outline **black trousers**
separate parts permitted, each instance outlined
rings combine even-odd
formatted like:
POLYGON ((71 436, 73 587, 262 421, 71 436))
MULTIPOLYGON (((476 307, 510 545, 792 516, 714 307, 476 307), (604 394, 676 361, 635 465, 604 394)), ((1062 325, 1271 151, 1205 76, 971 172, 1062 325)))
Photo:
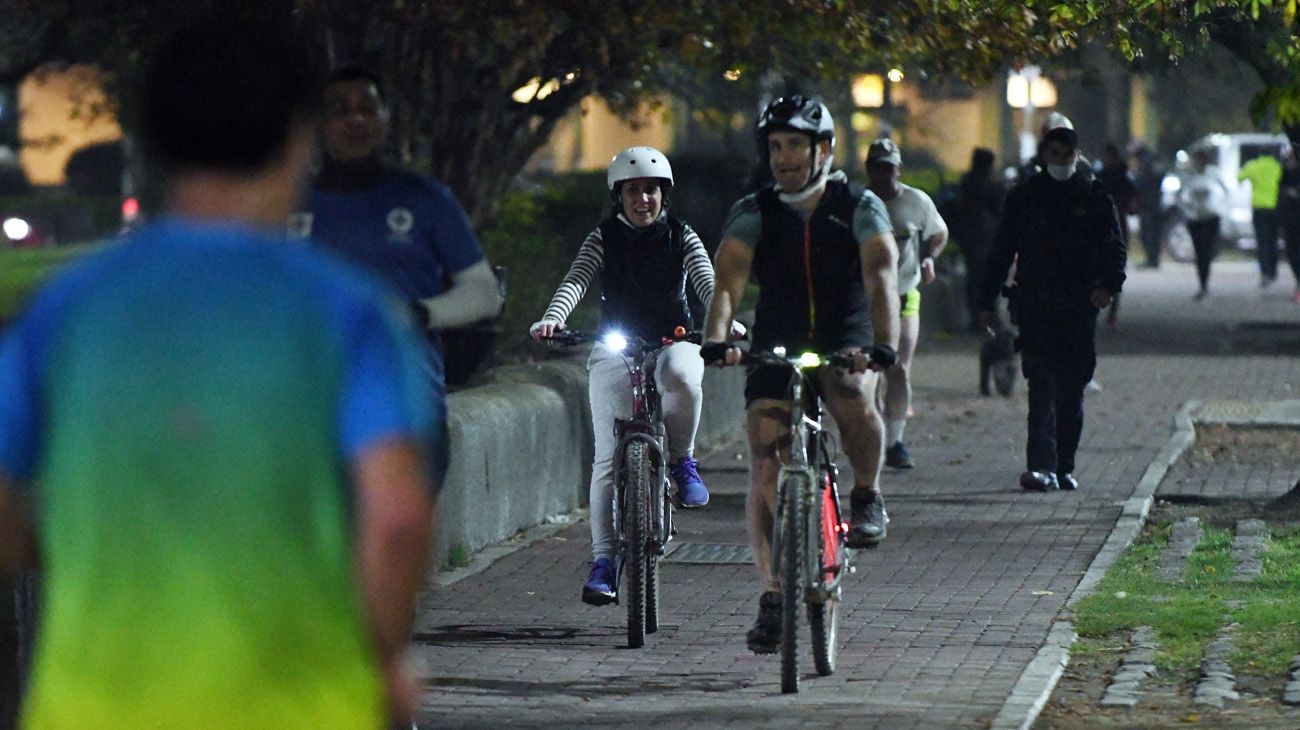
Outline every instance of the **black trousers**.
POLYGON ((1065 473, 1074 471, 1076 453, 1080 442, 1083 425, 1083 404, 1085 388, 1094 375, 1096 363, 1095 334, 1097 312, 1090 310, 1065 316, 1021 311, 1022 370, 1028 385, 1028 405, 1026 455, 1026 468, 1031 471, 1065 473))
POLYGON ((1163 222, 1163 216, 1158 212, 1144 212, 1140 215, 1140 233, 1142 245, 1146 255, 1148 265, 1154 266, 1159 265, 1163 222))
POLYGON ((1288 262, 1294 276, 1297 290, 1300 290, 1300 203, 1294 203, 1287 205, 1280 205, 1279 213, 1288 262))
POLYGON ((1276 279, 1278 264, 1278 246, 1279 218, 1277 210, 1255 208, 1252 213, 1256 244, 1257 261, 1259 265, 1261 277, 1271 280, 1276 279))
POLYGON ((1217 243, 1220 221, 1219 216, 1213 216, 1207 219, 1186 222, 1193 245, 1197 272, 1201 289, 1207 288, 1211 264, 1217 253, 1217 243))

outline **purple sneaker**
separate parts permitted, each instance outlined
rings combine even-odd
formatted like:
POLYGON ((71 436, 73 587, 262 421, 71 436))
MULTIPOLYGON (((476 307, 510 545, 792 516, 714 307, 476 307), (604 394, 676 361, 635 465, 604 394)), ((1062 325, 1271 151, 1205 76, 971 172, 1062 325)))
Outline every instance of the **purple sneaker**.
POLYGON ((670 474, 677 487, 677 505, 684 509, 691 509, 701 507, 707 504, 709 500, 709 493, 698 473, 698 461, 691 457, 686 457, 676 465, 671 467, 670 474))
POLYGON ((606 558, 599 558, 593 562, 589 577, 582 590, 582 601, 590 605, 601 606, 616 602, 617 573, 612 561, 606 558))

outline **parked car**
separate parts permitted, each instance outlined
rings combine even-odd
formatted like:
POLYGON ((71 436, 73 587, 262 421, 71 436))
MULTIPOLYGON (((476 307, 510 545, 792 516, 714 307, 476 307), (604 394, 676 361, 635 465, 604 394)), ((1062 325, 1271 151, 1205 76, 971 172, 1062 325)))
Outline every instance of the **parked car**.
POLYGON ((1244 250, 1254 250, 1256 243, 1254 236, 1250 187, 1248 183, 1238 182, 1237 174, 1244 163, 1263 154, 1276 154, 1289 148, 1289 141, 1285 135, 1262 133, 1214 133, 1199 139, 1176 154, 1174 169, 1162 180, 1162 207, 1166 212, 1166 223, 1163 237, 1165 249, 1174 260, 1189 261, 1193 258, 1192 244, 1184 221, 1175 204, 1183 179, 1191 171, 1191 153, 1204 149, 1208 150, 1211 162, 1217 166, 1228 193, 1227 210, 1221 220, 1220 239, 1222 244, 1244 250))

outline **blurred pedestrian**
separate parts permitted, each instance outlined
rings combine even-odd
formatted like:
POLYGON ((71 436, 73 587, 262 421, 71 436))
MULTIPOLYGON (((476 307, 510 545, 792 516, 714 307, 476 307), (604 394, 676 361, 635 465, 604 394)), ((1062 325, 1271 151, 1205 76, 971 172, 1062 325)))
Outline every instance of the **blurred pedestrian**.
POLYGON ((1282 165, 1273 151, 1269 150, 1242 164, 1238 174, 1237 181, 1249 181, 1251 186, 1252 219, 1256 242, 1257 260, 1260 272, 1260 286, 1267 289, 1277 278, 1279 218, 1277 209, 1279 188, 1283 172, 1282 165))
POLYGON ((309 239, 372 271, 405 294, 426 332, 425 360, 428 372, 439 391, 446 387, 442 330, 464 326, 496 316, 502 303, 497 280, 459 203, 442 183, 394 165, 384 153, 391 114, 377 75, 361 66, 343 66, 332 71, 327 80, 322 131, 323 162, 311 190, 309 212, 291 219, 291 234, 309 239))
POLYGON ((1217 166, 1211 164, 1211 152, 1205 148, 1198 148, 1191 153, 1192 167, 1183 177, 1178 196, 1177 204, 1186 221, 1187 228, 1193 244, 1199 287, 1194 299, 1201 300, 1207 295, 1211 265, 1217 253, 1217 243, 1221 219, 1226 203, 1228 192, 1217 166))
POLYGON ((175 33, 148 60, 136 130, 165 190, 166 214, 61 274, 42 290, 0 343, 0 566, 42 570, 43 596, 32 679, 20 725, 33 728, 379 728, 392 721, 409 723, 416 687, 403 662, 431 542, 434 489, 425 474, 443 457, 432 450, 435 396, 420 372, 417 337, 398 298, 352 268, 309 249, 284 245, 284 225, 314 158, 322 79, 290 30, 264 18, 249 24, 223 14, 203 17, 175 33))
MULTIPOLYGON (((1137 212, 1138 191, 1124 159, 1118 147, 1112 143, 1107 143, 1103 148, 1099 161, 1101 166, 1097 173, 1097 177, 1112 199, 1117 209, 1121 237, 1127 247, 1130 242, 1128 216, 1137 212)), ((1121 296, 1116 293, 1108 310, 1106 320, 1108 325, 1116 325, 1121 296)))
POLYGON ((913 468, 914 464, 903 440, 912 398, 910 368, 919 338, 920 284, 930 284, 935 279, 935 261, 946 245, 949 230, 927 193, 900 182, 901 153, 892 139, 882 138, 872 143, 867 153, 866 164, 870 190, 883 201, 889 216, 898 248, 898 272, 897 287, 900 298, 900 315, 898 361, 884 370, 885 465, 895 468, 913 468))
POLYGON ((1146 259, 1141 268, 1154 269, 1159 268, 1164 222, 1164 212, 1162 206, 1162 185, 1165 171, 1158 165, 1156 155, 1148 148, 1142 145, 1135 154, 1137 165, 1134 181, 1137 194, 1137 213, 1139 217, 1139 232, 1146 259))
POLYGON ((1287 147, 1282 154, 1283 172, 1279 192, 1278 211, 1289 265, 1292 271, 1295 282, 1292 300, 1300 305, 1300 163, 1293 147, 1287 147))
POLYGON ((970 169, 959 180, 955 206, 956 214, 952 224, 953 236, 965 262, 966 270, 966 303, 970 319, 969 326, 972 332, 984 331, 978 320, 979 303, 978 288, 985 271, 1003 202, 1004 189, 992 176, 995 157, 993 151, 983 148, 975 148, 972 153, 970 169))
POLYGON ((1019 477, 1021 487, 1031 490, 1077 489, 1075 457, 1083 425, 1083 397, 1096 365, 1095 333, 1097 313, 1123 288, 1126 253, 1113 203, 1100 182, 1086 178, 1077 170, 1078 138, 1072 129, 1060 126, 1046 134, 1042 147, 1046 170, 1012 189, 1008 196, 987 271, 981 285, 980 319, 991 331, 997 320, 993 310, 1012 263, 1016 261, 1015 284, 1010 290, 1010 311, 1019 329, 1022 369, 1027 381, 1029 406, 1025 472, 1019 477))

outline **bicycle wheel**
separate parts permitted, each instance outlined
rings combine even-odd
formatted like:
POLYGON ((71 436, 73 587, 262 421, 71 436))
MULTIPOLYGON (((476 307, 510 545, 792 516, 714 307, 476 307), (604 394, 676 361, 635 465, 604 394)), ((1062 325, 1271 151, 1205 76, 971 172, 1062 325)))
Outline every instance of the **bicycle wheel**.
POLYGON ((798 619, 803 601, 804 586, 802 576, 806 522, 804 512, 803 493, 804 485, 799 477, 787 477, 782 486, 782 499, 780 564, 782 607, 781 660, 781 684, 783 693, 793 693, 799 691, 798 648, 798 619))
MULTIPOLYGON (((808 617, 812 639, 812 649, 815 666, 819 675, 826 676, 834 672, 837 658, 839 610, 839 591, 837 587, 827 593, 824 601, 808 604, 808 617)), ((824 475, 824 487, 821 491, 820 508, 817 525, 819 564, 824 582, 831 583, 841 572, 844 559, 842 533, 839 529, 840 515, 833 483, 828 475, 824 475)))
POLYGON ((656 547, 646 551, 646 611, 645 630, 647 634, 657 632, 660 618, 660 560, 662 556, 662 546, 665 541, 663 532, 660 528, 668 523, 667 511, 671 509, 667 501, 665 486, 660 478, 659 483, 653 489, 654 498, 650 500, 654 519, 650 521, 651 527, 647 530, 655 533, 656 547))
POLYGON ((625 490, 624 540, 626 545, 626 582, 628 621, 627 634, 629 647, 638 648, 644 645, 647 626, 647 579, 648 557, 646 548, 648 535, 648 497, 650 485, 650 472, 645 443, 634 439, 627 444, 623 460, 624 473, 623 486, 625 490))

